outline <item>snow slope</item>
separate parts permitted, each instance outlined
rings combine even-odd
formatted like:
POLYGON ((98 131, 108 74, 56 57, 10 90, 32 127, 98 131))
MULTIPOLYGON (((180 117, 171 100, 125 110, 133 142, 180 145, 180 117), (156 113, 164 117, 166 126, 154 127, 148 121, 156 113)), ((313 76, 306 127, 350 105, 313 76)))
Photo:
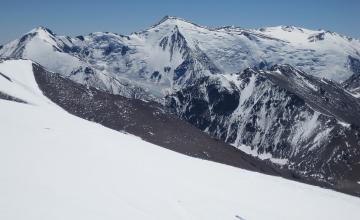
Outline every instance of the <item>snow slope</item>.
MULTIPOLYGON (((32 104, 24 104, 0 99, 0 132, 1 136, 0 155, 0 219, 163 219, 320 219, 358 219, 360 215, 360 199, 332 191, 227 166, 182 155, 145 142, 136 137, 114 131, 97 124, 72 116, 42 96, 29 69, 31 61, 5 61, 0 64, 0 72, 13 80, 13 84, 0 88, 1 93, 11 94, 32 104), (23 94, 24 86, 29 93, 23 94)), ((0 76, 0 83, 8 79, 0 76)))

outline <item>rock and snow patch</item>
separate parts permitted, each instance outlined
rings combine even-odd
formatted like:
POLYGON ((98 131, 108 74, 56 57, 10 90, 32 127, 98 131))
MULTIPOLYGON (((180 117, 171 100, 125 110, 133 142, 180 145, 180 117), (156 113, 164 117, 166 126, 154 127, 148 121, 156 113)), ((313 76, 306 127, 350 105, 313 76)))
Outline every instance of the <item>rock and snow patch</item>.
POLYGON ((350 128, 351 124, 341 121, 338 120, 338 124, 339 124, 344 127, 349 128, 350 128))
POLYGON ((251 155, 258 158, 262 160, 269 160, 274 163, 280 165, 284 165, 288 164, 288 159, 278 158, 274 158, 271 153, 258 153, 258 152, 255 148, 253 149, 252 150, 250 146, 242 145, 238 145, 240 146, 236 146, 236 148, 246 153, 247 154, 251 155))

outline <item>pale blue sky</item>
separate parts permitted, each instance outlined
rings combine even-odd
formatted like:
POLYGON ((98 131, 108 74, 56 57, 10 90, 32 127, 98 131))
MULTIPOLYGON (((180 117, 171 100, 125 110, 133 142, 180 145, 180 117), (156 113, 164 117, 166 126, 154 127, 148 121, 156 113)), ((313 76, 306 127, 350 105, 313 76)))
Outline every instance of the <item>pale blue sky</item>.
POLYGON ((46 26, 58 34, 75 36, 97 31, 107 31, 125 34, 144 29, 157 22, 165 15, 178 16, 192 21, 201 25, 212 26, 233 25, 253 28, 257 27, 283 25, 292 25, 315 29, 320 28, 337 32, 353 37, 360 38, 360 0, 300 0, 294 1, 286 0, 226 0, 208 1, 182 0, 175 1, 165 0, 152 1, 140 0, 114 1, 106 0, 90 1, 60 0, 56 1, 44 0, 21 1, 17 0, 0 0, 0 45, 18 37, 36 26, 46 26))

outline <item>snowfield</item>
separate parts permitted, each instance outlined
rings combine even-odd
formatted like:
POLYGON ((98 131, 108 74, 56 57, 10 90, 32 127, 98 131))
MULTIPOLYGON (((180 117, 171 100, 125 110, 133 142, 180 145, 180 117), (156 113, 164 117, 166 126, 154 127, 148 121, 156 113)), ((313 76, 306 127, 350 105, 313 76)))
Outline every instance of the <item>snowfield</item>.
POLYGON ((164 219, 235 219, 255 220, 260 219, 272 220, 291 219, 344 219, 348 220, 360 218, 360 199, 333 191, 244 170, 179 154, 143 141, 136 137, 106 128, 98 124, 81 119, 69 114, 44 97, 36 84, 32 74, 30 61, 4 61, 0 66, 0 72, 10 78, 12 82, 0 76, 0 91, 26 101, 29 105, 0 99, 0 219, 8 220, 19 219, 35 220, 48 219, 164 219))

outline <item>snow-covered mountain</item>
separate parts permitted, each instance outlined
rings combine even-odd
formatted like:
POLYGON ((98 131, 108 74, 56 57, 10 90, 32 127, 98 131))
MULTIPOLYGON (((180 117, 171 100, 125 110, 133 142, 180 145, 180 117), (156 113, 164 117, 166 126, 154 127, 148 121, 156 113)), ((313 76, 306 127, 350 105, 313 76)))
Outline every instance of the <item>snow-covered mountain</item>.
POLYGON ((0 91, 3 96, 0 100, 0 131, 2 135, 0 149, 0 189, 1 219, 92 219, 258 219, 358 219, 360 202, 359 198, 320 188, 240 169, 179 154, 146 142, 136 137, 109 129, 95 123, 81 119, 66 112, 45 96, 34 74, 34 63, 27 60, 8 60, 0 62, 0 91), (275 202, 281 204, 281 209, 268 204, 275 202), (291 194, 291 202, 287 201, 291 194))
POLYGON ((128 97, 143 99, 151 99, 143 89, 130 85, 125 81, 120 81, 108 75, 102 71, 96 70, 86 61, 73 54, 70 54, 71 50, 75 50, 74 45, 68 46, 70 38, 68 37, 58 37, 53 32, 46 28, 42 27, 38 27, 27 33, 19 39, 13 41, 8 44, 3 46, 0 53, 0 57, 11 58, 23 58, 33 60, 45 66, 49 69, 62 74, 65 76, 70 78, 75 81, 88 85, 97 86, 95 87, 117 94, 121 94, 128 97))
POLYGON ((6 57, 25 58, 33 60, 53 71, 61 73, 79 82, 101 88, 116 94, 120 94, 132 97, 139 93, 142 98, 156 97, 160 98, 184 85, 188 81, 199 76, 215 74, 230 74, 240 72, 249 67, 254 67, 262 69, 270 68, 273 64, 289 64, 313 75, 337 81, 343 81, 349 78, 354 72, 353 65, 360 60, 360 41, 334 33, 322 30, 315 31, 302 28, 283 26, 250 30, 234 27, 209 28, 197 25, 179 18, 166 16, 157 24, 143 31, 126 36, 107 32, 97 32, 84 36, 72 37, 58 36, 48 29, 40 27, 29 32, 22 37, 3 46, 0 50, 0 57, 6 57))
POLYGON ((158 23, 147 29, 127 36, 106 32, 97 32, 84 36, 70 37, 57 35, 45 28, 36 28, 20 38, 0 47, 0 57, 9 58, 24 58, 33 60, 47 68, 81 84, 94 87, 109 93, 122 95, 126 97, 159 102, 202 130, 253 155, 264 158, 333 184, 335 188, 352 192, 359 192, 359 141, 359 90, 360 41, 331 32, 322 30, 311 30, 290 26, 283 26, 255 29, 244 29, 232 26, 215 28, 204 27, 179 18, 167 16, 158 23))

